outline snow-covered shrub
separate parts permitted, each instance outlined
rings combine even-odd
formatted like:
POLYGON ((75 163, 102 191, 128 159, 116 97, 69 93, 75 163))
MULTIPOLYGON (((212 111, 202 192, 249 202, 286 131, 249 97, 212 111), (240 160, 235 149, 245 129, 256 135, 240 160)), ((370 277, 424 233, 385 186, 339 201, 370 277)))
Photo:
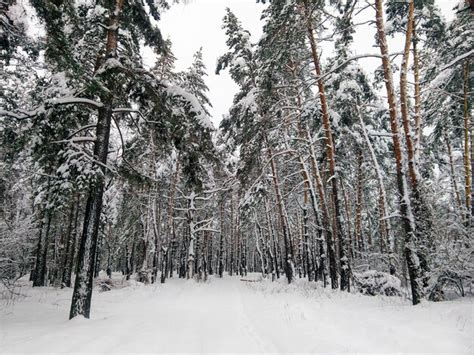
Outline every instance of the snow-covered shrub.
POLYGON ((465 297, 465 291, 464 286, 469 285, 472 281, 472 277, 459 272, 447 271, 443 271, 438 277, 430 288, 428 293, 428 297, 430 301, 438 302, 445 300, 445 290, 450 288, 456 290, 461 296, 465 297))
POLYGON ((354 280, 356 286, 362 294, 375 296, 376 295, 397 296, 401 296, 401 281, 396 277, 387 273, 382 272, 373 270, 369 270, 361 273, 354 273, 354 280))
POLYGON ((98 284, 99 290, 99 292, 103 292, 110 291, 112 289, 113 285, 112 281, 107 279, 102 281, 98 284))
POLYGON ((37 231, 35 227, 33 215, 28 215, 22 211, 18 212, 17 206, 4 204, 4 210, 0 211, 0 283, 13 283, 18 279, 30 271, 32 261, 31 256, 34 249, 34 236, 37 231))
POLYGON ((151 270, 147 269, 148 270, 141 270, 139 271, 136 279, 137 281, 145 284, 149 284, 151 281, 152 274, 151 270))

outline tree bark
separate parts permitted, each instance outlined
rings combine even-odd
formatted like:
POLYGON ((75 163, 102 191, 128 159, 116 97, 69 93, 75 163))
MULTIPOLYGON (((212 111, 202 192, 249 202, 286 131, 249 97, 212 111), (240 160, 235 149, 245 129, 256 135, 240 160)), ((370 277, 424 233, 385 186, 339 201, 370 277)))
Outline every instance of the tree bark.
POLYGON ((397 178, 397 186, 400 196, 399 202, 400 206, 400 210, 405 236, 405 249, 404 253, 406 258, 409 275, 412 294, 412 303, 415 305, 421 301, 422 293, 422 288, 420 282, 420 267, 414 240, 414 218, 411 209, 406 178, 403 169, 404 164, 398 126, 397 112, 395 95, 392 72, 387 43, 385 29, 383 14, 382 0, 375 0, 376 14, 377 35, 381 52, 384 75, 390 118, 390 124, 392 135, 393 148, 396 162, 397 178))
POLYGON ((162 264, 161 283, 165 283, 165 280, 167 276, 167 271, 166 269, 169 264, 169 257, 170 241, 174 233, 174 220, 173 218, 174 214, 174 210, 175 192, 179 177, 179 163, 177 160, 176 163, 175 170, 172 177, 168 193, 167 227, 166 231, 166 235, 165 239, 162 244, 162 264))
POLYGON ((418 38, 416 30, 416 25, 413 21, 413 49, 414 71, 414 83, 415 91, 414 95, 415 103, 415 138, 414 155, 415 163, 418 163, 420 153, 422 136, 422 130, 421 123, 422 125, 421 104, 421 91, 420 84, 419 61, 419 56, 417 44, 418 44, 418 38))
POLYGON ((415 162, 414 147, 409 119, 408 104, 407 81, 407 77, 410 49, 412 38, 414 18, 414 0, 409 1, 409 11, 408 15, 404 50, 401 67, 400 78, 400 100, 401 114, 407 149, 408 163, 408 171, 412 188, 417 190, 418 183, 418 179, 415 162))
POLYGON ((220 234, 219 255, 219 262, 218 269, 219 277, 221 278, 223 277, 224 269, 224 199, 222 199, 220 203, 220 234))
POLYGON ((358 107, 356 106, 355 108, 358 115, 361 130, 369 151, 373 167, 374 166, 379 189, 380 201, 380 222, 381 236, 385 236, 385 240, 381 241, 381 244, 388 246, 389 266, 390 273, 393 275, 396 271, 395 264, 395 255, 394 251, 395 247, 395 241, 391 226, 391 222, 389 218, 389 208, 386 190, 381 169, 376 156, 375 151, 371 142, 362 116, 358 107))
MULTIPOLYGON (((90 312, 93 284, 93 274, 95 266, 98 234, 105 182, 106 166, 109 147, 109 142, 111 123, 113 111, 113 96, 108 94, 102 100, 103 106, 98 111, 98 117, 96 129, 96 141, 94 147, 94 156, 98 163, 101 174, 95 183, 89 189, 84 218, 83 228, 79 250, 76 277, 70 312, 70 320, 79 314, 86 318, 90 318, 90 312)), ((116 58, 117 54, 119 19, 125 0, 116 0, 114 9, 111 13, 109 20, 109 25, 107 31, 106 58, 116 58)), ((111 79, 108 85, 112 89, 111 79)))
POLYGON ((289 227, 285 216, 284 205, 283 199, 281 194, 280 185, 275 162, 272 151, 267 139, 266 138, 267 153, 271 168, 273 184, 274 185, 277 207, 280 223, 282 228, 283 238, 285 250, 285 261, 284 265, 285 269, 285 274, 289 283, 291 283, 293 279, 294 275, 294 257, 292 252, 292 248, 290 238, 289 227))
POLYGON ((69 265, 69 260, 73 254, 72 250, 74 249, 75 236, 73 232, 74 224, 74 217, 76 213, 78 194, 79 193, 75 193, 71 203, 70 209, 68 217, 68 222, 66 234, 66 248, 63 257, 62 263, 61 288, 66 287, 70 287, 70 277, 68 281, 68 275, 70 274, 69 265))
POLYGON ((340 286, 341 290, 349 290, 349 285, 350 267, 347 255, 347 242, 342 229, 342 225, 338 191, 336 166, 335 153, 335 149, 330 121, 329 112, 323 79, 321 77, 321 69, 319 56, 317 52, 317 46, 311 19, 310 6, 307 0, 303 2, 303 15, 305 19, 307 34, 311 48, 311 54, 315 70, 319 92, 319 97, 321 105, 322 115, 321 114, 323 128, 326 140, 326 152, 329 168, 329 179, 331 184, 333 211, 333 233, 337 238, 339 246, 340 273, 341 277, 340 286))
POLYGON ((194 215, 196 210, 195 203, 195 193, 191 191, 188 208, 188 222, 190 239, 189 242, 187 258, 187 279, 190 279, 194 277, 195 253, 195 249, 196 235, 195 228, 194 215))
POLYGON ((466 61, 463 69, 463 121, 464 125, 463 136, 464 149, 463 156, 464 160, 465 182, 465 189, 466 219, 466 225, 470 225, 470 220, 474 214, 474 207, 472 199, 472 181, 471 162, 470 160, 472 152, 470 150, 470 145, 469 132, 471 123, 469 105, 469 87, 470 65, 469 61, 466 61))
POLYGON ((455 173, 454 162, 451 145, 448 134, 445 130, 444 132, 444 138, 446 143, 449 160, 450 168, 451 180, 452 182, 454 195, 456 203, 461 212, 461 216, 465 214, 463 212, 464 208, 463 203, 462 204, 460 193, 457 185, 457 181, 455 173))
POLYGON ((362 168, 363 158, 362 151, 359 150, 358 154, 357 163, 357 176, 356 199, 356 219, 355 223, 356 239, 357 247, 360 253, 364 253, 366 245, 365 246, 362 230, 362 199, 363 195, 362 168))
POLYGON ((51 223, 52 215, 52 211, 46 211, 46 228, 43 232, 44 225, 43 221, 41 224, 41 228, 39 238, 40 240, 38 244, 37 257, 35 270, 34 275, 33 283, 33 287, 41 287, 47 285, 47 257, 49 246, 49 239, 51 223))

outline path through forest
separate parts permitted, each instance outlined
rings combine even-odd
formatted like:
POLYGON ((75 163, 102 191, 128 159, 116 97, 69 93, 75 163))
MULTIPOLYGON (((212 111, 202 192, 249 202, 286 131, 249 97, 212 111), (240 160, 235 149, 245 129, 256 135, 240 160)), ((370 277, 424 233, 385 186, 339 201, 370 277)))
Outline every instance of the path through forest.
MULTIPOLYGON (((20 294, 14 303, 2 301, 0 312, 0 353, 17 352, 219 352, 388 352, 471 353, 474 348, 470 337, 473 329, 472 298, 442 303, 424 303, 414 308, 409 301, 400 298, 372 297, 336 292, 302 281, 289 286, 282 282, 242 282, 238 277, 212 278, 206 283, 173 279, 164 284, 145 286, 136 282, 127 283, 126 287, 102 293, 96 292, 93 297, 92 318, 67 320, 72 291, 49 288, 32 288, 25 286, 17 290, 20 294)), ((258 280, 258 275, 251 275, 253 279, 258 280)))

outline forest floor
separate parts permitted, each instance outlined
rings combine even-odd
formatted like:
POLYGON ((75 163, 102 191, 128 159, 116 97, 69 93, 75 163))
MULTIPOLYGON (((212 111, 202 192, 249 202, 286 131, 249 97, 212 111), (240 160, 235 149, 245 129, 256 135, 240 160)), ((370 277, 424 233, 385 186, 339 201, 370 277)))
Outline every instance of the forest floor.
POLYGON ((260 281, 257 274, 246 277, 256 282, 242 282, 239 277, 210 278, 206 283, 173 278, 165 284, 144 285, 133 281, 123 282, 118 274, 114 276, 116 287, 107 292, 93 292, 91 320, 80 318, 68 320, 72 289, 32 288, 25 282, 15 290, 19 294, 12 300, 0 300, 0 353, 21 352, 106 352, 110 353, 127 352, 187 352, 199 353, 220 352, 247 352, 374 353, 474 353, 473 334, 473 297, 438 303, 423 303, 415 307, 411 306, 409 300, 398 297, 372 297, 323 289, 319 285, 300 280, 290 286, 283 280, 273 283, 268 280, 260 281))

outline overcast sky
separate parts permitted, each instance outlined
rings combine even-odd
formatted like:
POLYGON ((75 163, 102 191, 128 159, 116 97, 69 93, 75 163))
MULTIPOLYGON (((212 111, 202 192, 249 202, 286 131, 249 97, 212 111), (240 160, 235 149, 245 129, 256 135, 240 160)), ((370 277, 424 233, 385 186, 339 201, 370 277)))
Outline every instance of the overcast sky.
MULTIPOLYGON (((191 64, 193 55, 202 45, 204 58, 209 74, 206 80, 210 90, 209 97, 213 105, 211 112, 213 121, 217 128, 222 117, 232 104, 233 97, 236 92, 237 88, 226 72, 219 75, 214 74, 217 57, 226 52, 225 35, 221 28, 226 6, 230 8, 237 16, 243 24, 243 26, 251 32, 253 41, 258 41, 262 33, 260 18, 263 4, 256 4, 256 0, 188 0, 186 4, 174 5, 170 10, 163 14, 159 26, 165 38, 170 38, 173 43, 173 52, 178 59, 176 64, 178 70, 183 70, 191 64)), ((355 54, 370 53, 377 53, 377 48, 373 48, 375 32, 373 28, 359 29, 355 35, 354 50, 355 54)), ((442 14, 449 20, 453 17, 452 7, 458 2, 451 0, 436 0, 438 5, 441 9, 442 14)), ((368 71, 372 71, 374 67, 379 65, 378 59, 371 59, 360 62, 368 71)), ((391 52, 401 51, 403 41, 391 41, 389 44, 391 52)), ((364 16, 373 16, 369 9, 364 16)), ((322 50, 330 51, 330 47, 326 47, 322 50)))

